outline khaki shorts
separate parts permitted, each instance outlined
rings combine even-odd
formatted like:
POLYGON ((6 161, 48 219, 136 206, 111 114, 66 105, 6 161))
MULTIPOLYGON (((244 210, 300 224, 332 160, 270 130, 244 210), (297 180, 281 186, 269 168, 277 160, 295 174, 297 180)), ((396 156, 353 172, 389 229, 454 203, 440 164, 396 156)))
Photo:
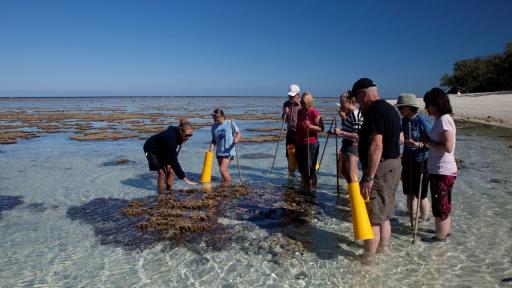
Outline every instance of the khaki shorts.
POLYGON ((390 219, 394 215, 395 205, 395 192, 400 180, 402 165, 399 157, 394 159, 390 159, 382 160, 378 167, 373 186, 371 190, 370 201, 366 204, 371 224, 376 225, 380 224, 390 219))

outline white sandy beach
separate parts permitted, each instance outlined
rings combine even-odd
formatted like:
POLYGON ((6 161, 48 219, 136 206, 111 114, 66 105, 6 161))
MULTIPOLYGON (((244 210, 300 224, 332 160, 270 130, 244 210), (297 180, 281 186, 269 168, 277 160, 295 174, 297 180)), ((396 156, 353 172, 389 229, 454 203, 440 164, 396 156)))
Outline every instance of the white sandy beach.
MULTIPOLYGON (((469 121, 489 124, 503 127, 512 128, 512 92, 492 92, 488 93, 477 93, 456 95, 458 94, 449 95, 454 112, 454 118, 469 121)), ((421 108, 423 104, 420 97, 420 95, 418 100, 421 108)), ((390 100, 390 104, 395 104, 397 100, 390 100)))

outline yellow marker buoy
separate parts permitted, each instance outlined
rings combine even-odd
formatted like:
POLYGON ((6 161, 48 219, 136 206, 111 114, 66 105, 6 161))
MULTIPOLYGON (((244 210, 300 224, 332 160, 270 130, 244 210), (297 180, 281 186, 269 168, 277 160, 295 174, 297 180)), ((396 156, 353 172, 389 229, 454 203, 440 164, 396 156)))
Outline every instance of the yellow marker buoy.
POLYGON ((295 171, 298 167, 298 166, 295 153, 295 147, 293 144, 289 144, 288 146, 287 144, 288 157, 288 161, 289 169, 295 171))
POLYGON ((211 188, 213 188, 211 183, 203 183, 201 184, 202 188, 202 192, 206 193, 210 193, 214 190, 211 188))
POLYGON ((207 151, 205 155, 204 161, 203 168, 200 180, 201 183, 210 183, 211 181, 212 170, 213 160, 213 152, 209 151, 207 151))
POLYGON ((355 240, 365 240, 374 238, 370 222, 366 208, 365 203, 361 194, 360 189, 359 182, 348 183, 348 188, 350 199, 352 214, 352 219, 354 236, 355 240))

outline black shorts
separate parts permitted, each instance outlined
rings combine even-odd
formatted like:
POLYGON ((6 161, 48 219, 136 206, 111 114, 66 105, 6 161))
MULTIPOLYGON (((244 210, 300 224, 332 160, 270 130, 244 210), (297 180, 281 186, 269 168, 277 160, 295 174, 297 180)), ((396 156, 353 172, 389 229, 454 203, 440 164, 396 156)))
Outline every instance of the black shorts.
MULTIPOLYGON (((288 145, 293 144, 296 148, 296 131, 294 130, 288 130, 286 134, 286 146, 284 147, 288 147, 288 145)), ((286 157, 288 157, 288 149, 286 149, 286 157)))
POLYGON ((229 159, 230 161, 234 160, 234 156, 228 155, 224 156, 220 155, 222 156, 217 155, 216 158, 219 159, 229 159))
POLYGON ((423 169, 421 168, 422 162, 412 161, 404 160, 406 161, 402 161, 402 171, 401 176, 403 187, 403 193, 408 196, 412 194, 418 198, 419 192, 421 187, 421 199, 425 199, 427 197, 429 185, 429 176, 426 169, 427 165, 426 161, 423 162, 423 169), (420 177, 422 182, 420 186, 420 177), (423 170, 423 175, 421 174, 423 170))
POLYGON ((343 154, 349 154, 358 157, 358 143, 356 142, 352 142, 348 143, 346 142, 342 144, 341 152, 345 153, 343 154))
POLYGON ((146 157, 148 162, 149 170, 152 171, 157 171, 164 168, 165 164, 163 160, 157 155, 152 153, 146 152, 146 157))

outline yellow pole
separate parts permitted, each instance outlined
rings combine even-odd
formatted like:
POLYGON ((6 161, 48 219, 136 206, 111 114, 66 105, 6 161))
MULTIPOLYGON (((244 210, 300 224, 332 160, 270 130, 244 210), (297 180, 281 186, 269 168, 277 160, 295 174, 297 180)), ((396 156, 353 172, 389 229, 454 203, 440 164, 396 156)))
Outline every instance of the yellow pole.
POLYGON ((287 146, 288 154, 288 161, 289 169, 294 171, 298 168, 298 164, 296 158, 295 144, 290 144, 287 146))
POLYGON ((366 208, 365 202, 360 192, 359 182, 353 182, 348 184, 348 188, 351 206, 352 214, 353 231, 355 240, 365 240, 374 238, 370 222, 366 208))
POLYGON ((213 189, 211 188, 213 188, 211 183, 203 183, 201 184, 202 188, 202 192, 207 193, 211 193, 213 189))
POLYGON ((200 180, 201 183, 210 183, 211 181, 212 170, 213 160, 213 152, 211 151, 207 151, 205 154, 203 168, 200 180))

